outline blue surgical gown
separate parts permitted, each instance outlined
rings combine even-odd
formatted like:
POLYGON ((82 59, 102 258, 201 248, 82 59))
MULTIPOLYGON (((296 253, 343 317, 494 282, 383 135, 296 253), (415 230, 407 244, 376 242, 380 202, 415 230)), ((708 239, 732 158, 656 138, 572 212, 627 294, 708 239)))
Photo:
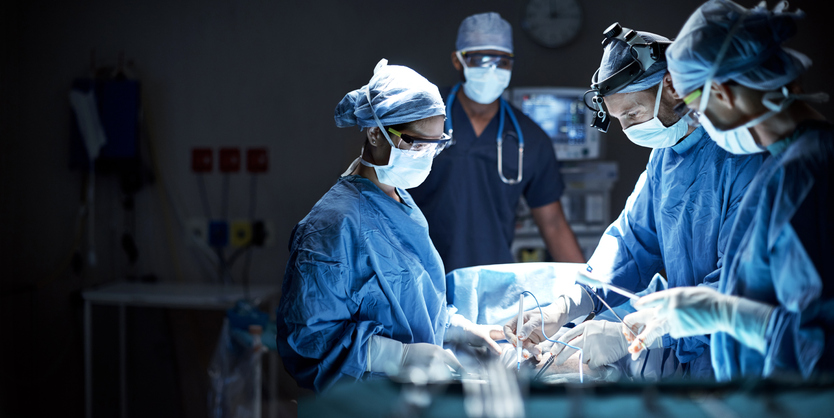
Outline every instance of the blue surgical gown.
MULTIPOLYGON (((655 274, 664 270, 669 287, 704 285, 716 287, 726 244, 742 198, 766 154, 740 156, 732 155, 716 145, 701 127, 673 147, 653 150, 646 168, 640 177, 621 214, 607 229, 588 264, 597 276, 618 286, 637 292, 646 288, 655 274)), ((664 347, 671 347, 680 362, 688 364, 688 375, 699 378, 710 378, 712 374, 709 355, 703 355, 708 348, 709 340, 707 336, 697 336, 677 340, 664 336, 664 347)), ((596 290, 610 306, 618 306, 627 299, 615 293, 596 290)), ((596 300, 596 312, 606 308, 596 300)))
POLYGON ((341 379, 352 381, 362 378, 367 366, 368 339, 376 334, 405 343, 425 343, 442 344, 448 317, 445 295, 445 278, 443 264, 429 237, 426 220, 407 192, 397 189, 403 203, 396 202, 370 181, 360 176, 353 175, 341 178, 318 202, 311 211, 294 229, 290 242, 290 253, 283 284, 283 293, 277 312, 277 342, 284 365, 300 386, 322 391, 341 379))
POLYGON ((774 155, 761 168, 743 201, 728 245, 727 260, 723 268, 720 289, 723 293, 740 296, 775 306, 766 329, 766 351, 763 355, 725 333, 717 333, 712 336, 713 363, 717 379, 726 380, 741 376, 761 377, 789 373, 809 377, 814 370, 834 372, 834 228, 834 125, 821 122, 807 122, 800 125, 793 135, 769 148, 774 155))
MULTIPOLYGON (((481 134, 477 136, 459 100, 455 100, 449 116, 452 120, 454 145, 445 150, 434 160, 431 173, 423 184, 409 191, 428 219, 431 237, 443 260, 448 272, 464 267, 515 262, 510 249, 515 235, 516 210, 522 195, 532 209, 559 201, 565 187, 550 137, 533 121, 512 105, 524 138, 523 171, 520 184, 511 185, 504 183, 499 176, 497 165, 497 134, 500 115, 495 115, 481 134)), ((518 137, 510 118, 505 115, 502 161, 504 177, 514 179, 518 176, 518 137)))

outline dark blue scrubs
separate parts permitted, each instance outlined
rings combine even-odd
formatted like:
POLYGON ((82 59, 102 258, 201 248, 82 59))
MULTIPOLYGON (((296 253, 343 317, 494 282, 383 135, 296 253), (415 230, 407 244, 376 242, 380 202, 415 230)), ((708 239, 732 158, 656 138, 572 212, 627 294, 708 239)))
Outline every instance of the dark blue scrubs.
MULTIPOLYGON (((519 110, 512 107, 523 133, 525 144, 522 182, 514 185, 505 184, 499 176, 497 166, 497 144, 498 114, 492 119, 480 137, 476 137, 472 126, 459 101, 455 100, 451 111, 454 145, 446 149, 434 160, 431 173, 422 185, 409 191, 428 220, 430 236, 443 260, 447 273, 459 268, 481 265, 514 262, 510 249, 514 234, 517 203, 523 194, 532 209, 558 201, 563 193, 564 185, 551 140, 541 128, 519 110)), ((509 117, 505 116, 503 154, 503 173, 507 179, 516 179, 518 172, 518 138, 509 117)), ((442 93, 448 102, 448 90, 442 93)))

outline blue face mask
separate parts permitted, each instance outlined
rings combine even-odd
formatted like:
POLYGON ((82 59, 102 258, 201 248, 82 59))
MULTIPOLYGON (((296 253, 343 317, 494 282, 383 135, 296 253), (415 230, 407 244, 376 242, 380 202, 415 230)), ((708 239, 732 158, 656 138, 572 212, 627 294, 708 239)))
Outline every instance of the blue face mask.
POLYGON ((662 80, 658 90, 652 119, 629 127, 623 130, 623 131, 630 140, 637 145, 650 148, 663 148, 673 146, 688 133, 689 126, 685 118, 681 118, 675 123, 669 127, 664 126, 661 121, 657 118, 663 86, 662 80))

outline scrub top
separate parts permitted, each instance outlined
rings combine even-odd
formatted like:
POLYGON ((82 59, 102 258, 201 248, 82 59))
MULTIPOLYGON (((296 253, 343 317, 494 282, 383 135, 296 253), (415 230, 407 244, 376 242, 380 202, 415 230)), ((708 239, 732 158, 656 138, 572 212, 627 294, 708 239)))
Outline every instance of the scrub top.
MULTIPOLYGON (((410 191, 416 203, 423 211, 428 221, 431 238, 442 258, 448 273, 459 268, 482 265, 514 262, 510 249, 514 236, 517 204, 523 195, 531 208, 541 207, 560 200, 564 186, 552 142, 545 132, 534 122, 515 107, 510 106, 519 123, 524 138, 523 177, 519 184, 511 185, 504 183, 499 176, 497 165, 497 133, 500 116, 496 114, 479 137, 475 135, 473 128, 459 100, 454 100, 451 113, 454 143, 435 158, 431 172, 424 183, 410 191)), ((518 136, 509 117, 505 116, 502 160, 504 176, 510 180, 518 177, 518 136)), ((442 94, 448 100, 448 90, 442 94)))
POLYGON ((740 296, 775 306, 766 329, 766 352, 762 354, 721 331, 713 335, 712 340, 716 378, 722 381, 741 376, 763 377, 785 373, 802 375, 807 378, 815 371, 834 371, 834 239, 834 169, 834 125, 818 121, 801 123, 792 136, 769 147, 769 151, 774 154, 759 171, 742 203, 728 246, 727 259, 723 269, 720 289, 723 293, 740 296))
MULTIPOLYGON (((646 289, 655 274, 664 270, 669 287, 707 285, 716 288, 730 232, 743 196, 765 157, 765 153, 750 155, 733 155, 719 148, 701 126, 674 147, 654 149, 645 170, 640 177, 621 214, 607 229, 588 264, 599 279, 636 292, 646 289)), ((695 378, 709 378, 713 375, 708 352, 709 339, 706 335, 675 340, 667 335, 663 337, 663 347, 672 348, 681 363, 687 363, 685 373, 695 378)), ((626 302, 627 298, 615 293, 588 288, 603 298, 612 307, 626 302)), ((595 299, 595 313, 605 309, 603 304, 595 299)))
POLYGON ((367 366, 368 339, 376 334, 405 343, 430 343, 442 345, 449 314, 445 300, 446 289, 443 264, 429 238, 426 220, 407 192, 397 188, 403 203, 396 202, 369 180, 357 175, 341 177, 294 229, 290 242, 290 256, 284 277, 282 297, 277 312, 277 345, 285 367, 302 387, 323 391, 339 380, 356 380, 364 377, 367 366))

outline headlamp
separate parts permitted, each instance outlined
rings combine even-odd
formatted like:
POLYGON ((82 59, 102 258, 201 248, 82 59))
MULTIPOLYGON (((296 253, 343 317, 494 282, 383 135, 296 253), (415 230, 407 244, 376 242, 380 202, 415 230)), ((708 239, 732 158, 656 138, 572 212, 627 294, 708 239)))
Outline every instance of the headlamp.
POLYGON ((607 28, 603 33, 604 37, 603 43, 619 40, 629 45, 629 51, 634 60, 623 68, 604 80, 598 80, 599 69, 594 73, 590 90, 585 93, 585 103, 590 109, 595 111, 594 119, 591 125, 602 132, 607 132, 610 123, 610 119, 602 97, 618 92, 639 78, 655 63, 665 59, 665 52, 671 42, 661 41, 646 42, 636 31, 622 26, 617 22, 607 28), (588 98, 590 94, 594 94, 589 102, 588 98))

